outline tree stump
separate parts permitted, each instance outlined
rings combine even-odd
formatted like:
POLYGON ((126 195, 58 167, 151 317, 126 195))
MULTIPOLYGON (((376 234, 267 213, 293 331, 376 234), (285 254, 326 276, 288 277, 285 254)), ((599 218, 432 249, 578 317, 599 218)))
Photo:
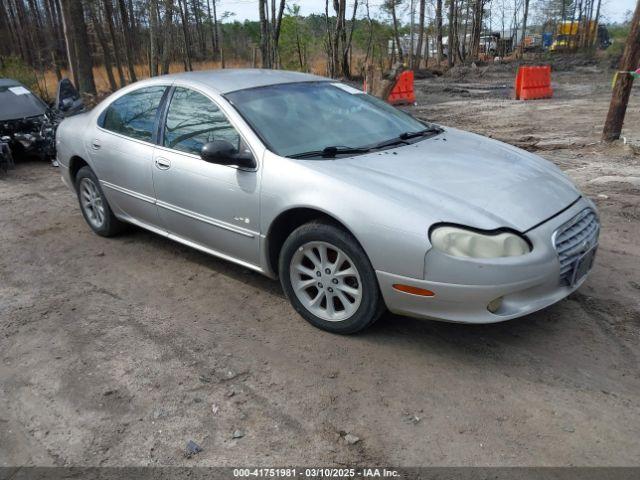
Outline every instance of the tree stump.
POLYGON ((366 90, 367 93, 382 99, 386 101, 397 82, 400 75, 405 69, 404 65, 401 63, 395 63, 390 70, 383 75, 381 70, 376 69, 374 65, 368 65, 365 72, 366 90))

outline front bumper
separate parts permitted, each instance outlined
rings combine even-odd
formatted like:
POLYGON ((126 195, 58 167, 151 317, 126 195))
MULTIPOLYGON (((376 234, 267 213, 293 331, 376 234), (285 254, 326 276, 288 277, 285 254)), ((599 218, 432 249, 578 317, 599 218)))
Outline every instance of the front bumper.
POLYGON ((432 249, 425 255, 425 279, 408 278, 381 271, 376 272, 382 294, 388 309, 394 313, 416 317, 467 323, 494 323, 515 318, 535 312, 559 301, 580 287, 587 275, 571 287, 560 283, 560 264, 552 240, 553 233, 560 227, 586 208, 596 209, 591 201, 583 198, 559 215, 526 233, 533 246, 532 252, 524 256, 493 259, 473 259, 452 257, 432 249), (402 292, 393 288, 394 284, 408 285, 432 291, 436 295, 427 297, 402 292), (487 309, 488 303, 502 297, 502 305, 493 313, 487 309))

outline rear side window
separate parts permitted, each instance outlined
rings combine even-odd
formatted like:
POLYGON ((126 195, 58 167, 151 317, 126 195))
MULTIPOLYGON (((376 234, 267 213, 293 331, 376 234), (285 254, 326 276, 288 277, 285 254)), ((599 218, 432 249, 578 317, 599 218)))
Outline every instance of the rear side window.
POLYGON ((152 140, 155 120, 157 111, 166 87, 164 86, 153 86, 139 89, 125 95, 113 102, 105 111, 103 120, 101 126, 106 129, 135 139, 151 142, 152 140))
POLYGON ((241 149, 240 136, 217 105, 203 95, 195 91, 179 87, 174 92, 168 110, 164 132, 164 146, 173 149, 199 155, 203 145, 214 140, 227 140, 239 150, 241 149))

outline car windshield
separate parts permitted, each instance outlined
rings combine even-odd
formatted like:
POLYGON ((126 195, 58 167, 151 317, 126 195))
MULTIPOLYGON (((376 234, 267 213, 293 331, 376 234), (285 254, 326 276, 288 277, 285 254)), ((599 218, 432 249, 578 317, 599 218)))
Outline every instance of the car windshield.
MULTIPOLYGON (((363 153, 370 147, 395 139, 408 133, 424 131, 427 126, 401 111, 376 98, 344 84, 327 82, 307 82, 301 83, 275 85, 237 91, 227 94, 226 98, 230 101, 270 149, 281 156, 322 156, 319 152, 330 150, 331 156, 338 154, 363 153)), ((419 141, 419 134, 414 141, 419 141)))

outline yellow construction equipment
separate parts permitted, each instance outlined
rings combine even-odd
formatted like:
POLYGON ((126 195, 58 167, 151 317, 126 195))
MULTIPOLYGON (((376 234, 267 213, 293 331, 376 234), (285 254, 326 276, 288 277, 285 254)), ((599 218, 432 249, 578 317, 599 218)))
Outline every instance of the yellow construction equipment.
POLYGON ((593 41, 595 41, 597 37, 598 23, 592 20, 586 22, 570 21, 560 22, 557 26, 556 37, 549 49, 551 51, 561 51, 573 49, 578 47, 580 39, 586 36, 593 41))

